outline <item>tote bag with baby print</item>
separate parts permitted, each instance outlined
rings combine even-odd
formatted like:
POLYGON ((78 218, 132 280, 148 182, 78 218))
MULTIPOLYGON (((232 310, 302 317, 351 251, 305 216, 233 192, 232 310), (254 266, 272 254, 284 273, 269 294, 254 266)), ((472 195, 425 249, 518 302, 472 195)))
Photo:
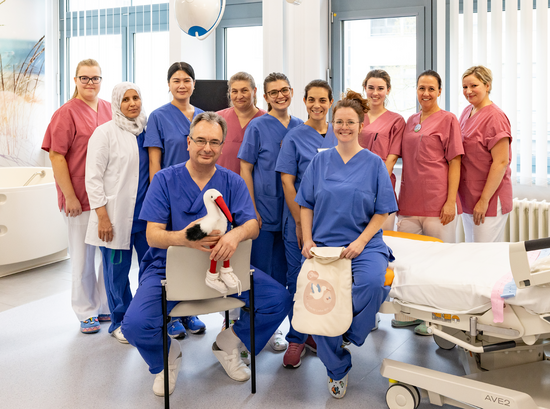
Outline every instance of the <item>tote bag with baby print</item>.
POLYGON ((297 283, 297 288, 294 298, 294 312, 292 322, 293 328, 301 333, 325 336, 340 336, 348 330, 352 322, 353 317, 351 259, 339 259, 344 247, 314 247, 309 251, 314 257, 305 261, 298 276, 297 283))

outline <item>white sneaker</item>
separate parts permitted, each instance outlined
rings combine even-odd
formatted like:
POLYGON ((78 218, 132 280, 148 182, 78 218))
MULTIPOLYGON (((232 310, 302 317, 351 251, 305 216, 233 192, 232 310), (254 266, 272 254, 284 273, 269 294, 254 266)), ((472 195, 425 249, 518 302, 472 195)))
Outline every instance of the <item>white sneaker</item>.
POLYGON ((129 343, 125 337, 124 336, 121 330, 121 326, 114 330, 111 334, 111 335, 117 339, 120 343, 127 344, 129 343))
MULTIPOLYGON (((169 394, 172 394, 175 389, 175 387, 181 364, 182 357, 181 348, 179 342, 175 340, 172 340, 170 350, 175 349, 172 356, 176 356, 173 362, 169 362, 169 394)), ((153 391, 155 395, 160 396, 164 396, 164 370, 156 375, 153 386, 153 391)))
POLYGON ((212 350, 214 354, 226 372, 229 377, 237 381, 243 382, 249 380, 251 375, 251 371, 247 366, 242 360, 240 351, 236 348, 233 350, 231 355, 224 351, 219 348, 215 341, 212 346, 212 350))
POLYGON ((220 279, 220 275, 217 271, 217 273, 212 273, 208 270, 206 274, 205 282, 207 286, 219 292, 224 295, 228 293, 228 289, 225 283, 220 279))
POLYGON ((286 340, 283 335, 281 330, 277 329, 270 339, 269 344, 274 351, 284 351, 288 348, 288 344, 286 340))
POLYGON ((228 288, 236 288, 238 291, 239 296, 241 293, 241 282, 237 276, 233 273, 233 271, 232 267, 227 267, 229 268, 222 267, 219 272, 219 276, 220 278, 225 284, 228 288))

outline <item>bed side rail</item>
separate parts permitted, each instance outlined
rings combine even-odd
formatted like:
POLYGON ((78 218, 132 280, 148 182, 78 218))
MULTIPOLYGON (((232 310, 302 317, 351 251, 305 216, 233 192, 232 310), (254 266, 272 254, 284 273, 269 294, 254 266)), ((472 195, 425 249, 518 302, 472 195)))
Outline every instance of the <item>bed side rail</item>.
POLYGON ((550 238, 544 238, 542 239, 532 240, 514 243, 510 243, 509 254, 511 268, 515 283, 518 288, 524 288, 530 286, 542 285, 550 283, 550 271, 539 272, 532 275, 527 256, 527 251, 541 250, 543 249, 550 248, 550 238))

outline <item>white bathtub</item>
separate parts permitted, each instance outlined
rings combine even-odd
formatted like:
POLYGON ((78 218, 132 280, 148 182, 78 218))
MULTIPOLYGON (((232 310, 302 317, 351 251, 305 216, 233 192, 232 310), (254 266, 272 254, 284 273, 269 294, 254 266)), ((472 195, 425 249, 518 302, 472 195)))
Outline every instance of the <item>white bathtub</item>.
POLYGON ((62 260, 67 258, 67 229, 57 205, 57 196, 52 168, 35 167, 0 167, 0 276, 4 276, 62 260), (33 174, 45 170, 45 177, 35 176, 28 186, 23 186, 33 174))

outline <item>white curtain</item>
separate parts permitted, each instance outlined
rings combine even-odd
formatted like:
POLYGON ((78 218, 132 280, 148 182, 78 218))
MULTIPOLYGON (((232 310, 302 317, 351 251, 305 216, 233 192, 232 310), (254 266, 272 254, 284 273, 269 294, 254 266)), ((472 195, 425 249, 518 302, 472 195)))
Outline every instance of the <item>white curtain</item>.
POLYGON ((466 69, 474 65, 485 65, 493 71, 493 85, 490 99, 504 110, 511 122, 513 139, 512 176, 513 181, 525 185, 535 184, 541 186, 548 186, 548 158, 549 154, 548 125, 548 32, 548 5, 546 1, 537 1, 535 10, 533 0, 521 0, 519 9, 517 0, 478 0, 475 8, 473 0, 450 0, 448 5, 444 2, 438 2, 437 23, 439 40, 441 36, 440 26, 444 28, 449 44, 448 50, 445 41, 437 41, 438 68, 441 73, 445 72, 441 56, 446 56, 451 77, 446 80, 450 85, 450 111, 459 116, 467 103, 461 91, 461 76, 466 69))

